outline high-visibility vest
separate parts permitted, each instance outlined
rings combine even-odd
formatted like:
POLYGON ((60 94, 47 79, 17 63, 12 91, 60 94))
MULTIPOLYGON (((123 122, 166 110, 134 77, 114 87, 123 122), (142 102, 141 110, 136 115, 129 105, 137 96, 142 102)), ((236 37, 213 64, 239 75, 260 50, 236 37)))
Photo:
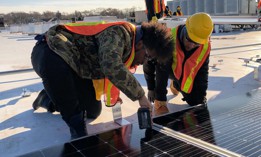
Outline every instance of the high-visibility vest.
POLYGON ((259 0, 257 8, 260 10, 261 8, 261 0, 259 0))
POLYGON ((181 90, 186 93, 190 93, 193 87, 194 80, 201 66, 202 66, 210 52, 211 47, 209 42, 203 45, 199 46, 189 58, 185 61, 184 65, 183 66, 184 58, 185 58, 184 53, 181 48, 180 42, 177 38, 177 32, 179 27, 171 29, 175 44, 175 48, 173 54, 173 58, 172 69, 176 78, 179 80, 180 78, 183 73, 183 77, 181 83, 181 90))
POLYGON ((182 11, 178 12, 177 10, 176 15, 177 16, 183 16, 183 12, 182 11))
MULTIPOLYGON (((162 0, 162 5, 161 6, 164 14, 165 14, 166 7, 165 4, 164 0, 162 0)), ((168 15, 163 15, 163 16, 167 16, 168 15)))
POLYGON ((154 0, 154 12, 156 13, 160 13, 162 11, 161 0, 154 0))
MULTIPOLYGON (((88 36, 97 34, 109 27, 112 26, 117 25, 130 26, 131 30, 132 31, 134 35, 132 43, 132 50, 130 55, 127 61, 124 63, 127 68, 131 71, 132 70, 131 65, 134 59, 135 53, 135 40, 136 28, 133 24, 126 22, 114 22, 106 23, 103 21, 99 22, 87 22, 73 23, 65 24, 64 27, 68 30, 75 33, 88 36)), ((101 79, 93 80, 93 85, 95 89, 96 95, 96 99, 99 100, 101 99, 101 95, 104 94, 105 104, 106 106, 111 107, 115 105, 119 100, 119 97, 120 93, 119 89, 110 82, 109 79, 105 78, 106 79, 101 79)))

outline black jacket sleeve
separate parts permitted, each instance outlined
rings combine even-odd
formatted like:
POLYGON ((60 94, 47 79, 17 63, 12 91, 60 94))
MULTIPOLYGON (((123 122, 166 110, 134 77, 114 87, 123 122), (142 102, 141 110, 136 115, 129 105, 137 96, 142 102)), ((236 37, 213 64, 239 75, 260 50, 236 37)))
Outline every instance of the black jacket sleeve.
POLYGON ((148 89, 149 90, 154 90, 155 88, 155 78, 156 80, 155 76, 156 70, 155 72, 156 68, 156 63, 157 65, 156 61, 152 60, 150 60, 146 59, 143 65, 144 76, 147 83, 148 89))
POLYGON ((167 101, 167 89, 169 74, 169 72, 171 68, 171 62, 169 62, 165 64, 160 64, 158 63, 156 67, 156 78, 155 95, 155 99, 161 101, 167 101))
POLYGON ((167 87, 168 83, 169 71, 171 68, 171 62, 164 64, 157 63, 156 61, 146 61, 143 66, 144 73, 148 88, 148 90, 154 90, 155 92, 155 96, 156 100, 162 101, 166 101, 167 99, 166 94, 167 96, 167 87))

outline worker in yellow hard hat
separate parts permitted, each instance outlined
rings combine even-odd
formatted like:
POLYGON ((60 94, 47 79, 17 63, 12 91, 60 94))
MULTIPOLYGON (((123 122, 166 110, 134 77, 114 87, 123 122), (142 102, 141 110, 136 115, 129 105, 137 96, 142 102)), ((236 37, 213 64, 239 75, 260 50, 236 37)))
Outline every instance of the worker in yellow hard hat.
POLYGON ((179 6, 177 6, 177 11, 172 14, 175 16, 183 16, 184 15, 182 11, 181 12, 181 7, 179 6))
POLYGON ((206 13, 197 13, 187 18, 185 25, 180 25, 177 27, 171 29, 172 33, 172 37, 174 38, 175 49, 173 53, 173 57, 169 59, 168 64, 162 64, 155 59, 153 60, 146 60, 143 67, 145 77, 148 87, 148 97, 150 101, 154 102, 154 111, 156 115, 168 112, 167 103, 167 90, 168 78, 170 78, 170 86, 171 92, 175 95, 179 94, 179 91, 183 96, 183 100, 187 102, 189 106, 194 106, 200 104, 206 105, 206 93, 208 86, 208 78, 209 58, 211 47, 209 39, 213 30, 213 23, 211 17, 206 13))

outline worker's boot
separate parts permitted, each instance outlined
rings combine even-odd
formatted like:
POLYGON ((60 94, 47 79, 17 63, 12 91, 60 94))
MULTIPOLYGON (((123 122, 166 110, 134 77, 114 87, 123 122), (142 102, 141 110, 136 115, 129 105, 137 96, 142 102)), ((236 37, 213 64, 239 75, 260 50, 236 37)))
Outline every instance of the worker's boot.
POLYGON ((75 139, 83 136, 87 136, 88 135, 86 125, 84 116, 84 112, 81 112, 69 118, 63 118, 66 123, 69 127, 71 136, 71 139, 75 139))
POLYGON ((175 96, 179 94, 179 92, 174 86, 174 82, 175 81, 171 80, 170 87, 170 89, 173 94, 174 96, 175 94, 175 96))
POLYGON ((47 109, 47 111, 51 113, 55 112, 55 107, 53 103, 52 102, 44 89, 39 93, 39 94, 35 100, 32 105, 33 109, 36 110, 40 107, 42 107, 46 109, 47 109))
POLYGON ((155 100, 154 105, 154 115, 156 116, 167 113, 170 111, 168 110, 166 101, 161 101, 155 100))
POLYGON ((86 117, 90 119, 96 119, 101 113, 102 108, 102 104, 101 101, 95 100, 93 105, 92 103, 91 106, 87 106, 86 111, 87 111, 87 115, 86 117))

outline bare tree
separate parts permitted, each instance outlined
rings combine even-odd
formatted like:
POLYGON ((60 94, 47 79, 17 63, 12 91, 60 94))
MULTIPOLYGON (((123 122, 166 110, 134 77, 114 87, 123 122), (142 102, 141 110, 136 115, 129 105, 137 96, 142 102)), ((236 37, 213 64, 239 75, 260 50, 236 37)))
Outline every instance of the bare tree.
POLYGON ((119 18, 123 18, 124 16, 123 12, 122 11, 118 9, 108 8, 109 9, 105 9, 102 11, 100 13, 101 16, 115 16, 119 18))
POLYGON ((42 16, 43 18, 42 19, 46 21, 47 20, 49 20, 55 17, 56 17, 56 13, 54 12, 48 11, 44 11, 46 12, 43 12, 42 16))
POLYGON ((76 20, 82 19, 86 16, 99 16, 97 15, 106 16, 115 16, 119 18, 129 17, 128 16, 130 12, 133 12, 137 9, 134 7, 130 8, 127 8, 122 10, 110 8, 98 8, 90 10, 86 10, 82 12, 76 11, 74 13, 70 13, 62 12, 64 13, 56 12, 46 11, 41 14, 42 13, 36 12, 31 12, 27 13, 23 12, 12 12, 5 14, 2 15, 4 20, 4 23, 9 25, 12 24, 24 24, 32 22, 47 21, 55 18, 63 20, 71 20, 71 19, 76 17, 78 19, 76 20))
POLYGON ((38 12, 30 12, 29 15, 31 16, 32 22, 37 22, 41 21, 42 17, 42 15, 38 12))

